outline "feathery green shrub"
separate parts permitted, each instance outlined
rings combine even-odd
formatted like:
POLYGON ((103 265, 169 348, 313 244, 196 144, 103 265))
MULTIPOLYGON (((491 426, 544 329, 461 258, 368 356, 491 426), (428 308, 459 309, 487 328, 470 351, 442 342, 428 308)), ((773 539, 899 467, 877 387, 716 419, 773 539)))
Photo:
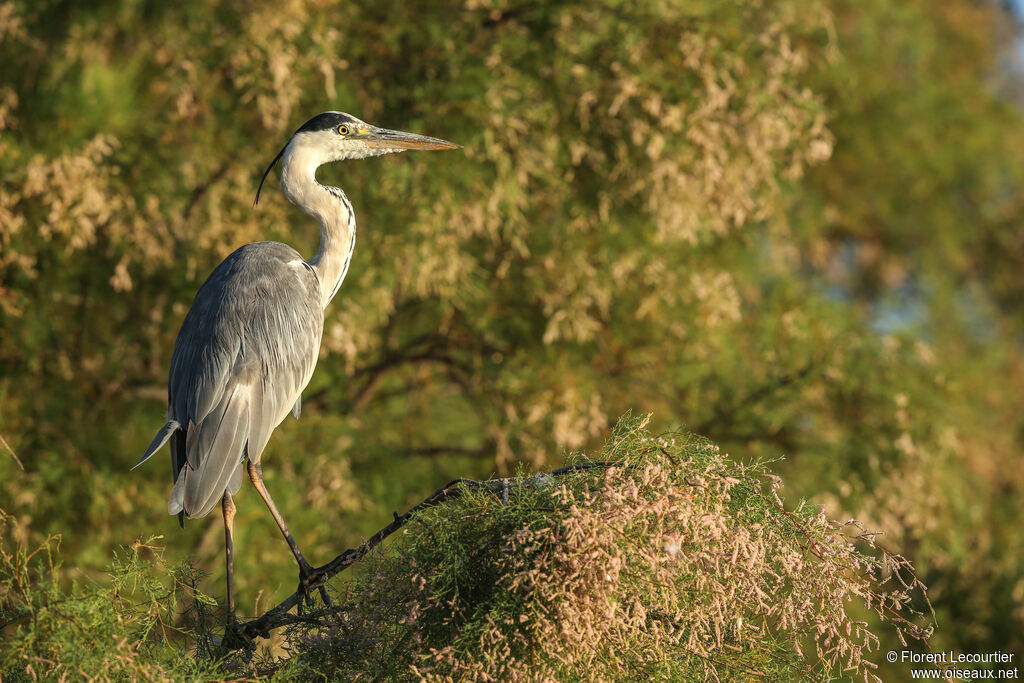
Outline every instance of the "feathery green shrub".
POLYGON ((560 476, 519 474, 504 487, 465 490, 462 496, 417 515, 396 543, 372 557, 370 568, 342 587, 340 605, 314 624, 294 627, 290 640, 297 654, 279 673, 287 678, 340 680, 533 681, 737 680, 751 676, 775 681, 825 678, 851 671, 868 681, 875 666, 870 653, 879 641, 850 606, 860 603, 905 637, 923 638, 927 632, 911 621, 911 602, 923 598, 924 589, 903 559, 875 551, 868 535, 850 535, 811 504, 787 510, 777 492, 782 483, 761 464, 737 465, 706 440, 689 435, 652 436, 644 430, 647 420, 623 419, 599 456, 602 466, 579 454, 560 476))
POLYGON ((353 575, 334 581, 335 603, 288 628, 285 648, 276 655, 226 652, 209 627, 222 615, 211 598, 196 590, 197 572, 191 565, 168 567, 154 538, 121 550, 109 570, 109 585, 78 581, 62 590, 55 558, 60 539, 54 537, 30 552, 19 540, 15 522, 5 514, 0 520, 0 680, 18 681, 84 678, 103 681, 221 680, 240 676, 280 681, 339 680, 516 681, 734 680, 752 676, 769 680, 801 680, 832 677, 848 671, 871 681, 878 639, 859 615, 869 609, 902 639, 928 636, 918 608, 928 603, 908 561, 879 550, 854 522, 831 523, 818 507, 804 503, 787 509, 778 493, 782 482, 762 464, 736 464, 706 439, 684 434, 654 436, 645 430, 648 420, 626 417, 595 458, 575 453, 569 466, 548 474, 521 474, 462 494, 413 516, 396 539, 367 556, 353 575))

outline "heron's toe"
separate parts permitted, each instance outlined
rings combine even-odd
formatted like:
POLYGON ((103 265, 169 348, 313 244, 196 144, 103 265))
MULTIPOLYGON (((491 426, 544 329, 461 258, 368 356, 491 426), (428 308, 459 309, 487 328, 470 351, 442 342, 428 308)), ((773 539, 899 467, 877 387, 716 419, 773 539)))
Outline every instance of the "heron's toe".
POLYGON ((325 605, 330 607, 333 603, 326 588, 321 582, 324 576, 324 572, 320 569, 316 569, 310 566, 304 567, 300 566, 297 592, 299 596, 298 608, 301 613, 304 606, 308 606, 312 607, 314 604, 313 592, 314 586, 319 593, 325 605))

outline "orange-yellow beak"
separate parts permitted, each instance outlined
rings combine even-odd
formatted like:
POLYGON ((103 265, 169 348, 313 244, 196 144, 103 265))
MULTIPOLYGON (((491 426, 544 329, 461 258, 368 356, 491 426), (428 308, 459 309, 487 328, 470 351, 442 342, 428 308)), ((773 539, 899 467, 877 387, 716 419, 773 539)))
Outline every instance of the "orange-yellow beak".
POLYGON ((461 148, 461 146, 441 139, 417 134, 372 127, 367 132, 365 137, 360 136, 367 145, 372 148, 380 148, 396 150, 448 150, 461 148))

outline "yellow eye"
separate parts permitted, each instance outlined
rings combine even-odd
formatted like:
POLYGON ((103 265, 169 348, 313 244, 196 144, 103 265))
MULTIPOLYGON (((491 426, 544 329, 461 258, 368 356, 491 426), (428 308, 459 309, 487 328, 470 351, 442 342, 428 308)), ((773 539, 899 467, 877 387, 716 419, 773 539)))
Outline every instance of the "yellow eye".
POLYGON ((343 124, 338 126, 338 130, 339 134, 344 135, 348 135, 350 131, 349 127, 343 124))

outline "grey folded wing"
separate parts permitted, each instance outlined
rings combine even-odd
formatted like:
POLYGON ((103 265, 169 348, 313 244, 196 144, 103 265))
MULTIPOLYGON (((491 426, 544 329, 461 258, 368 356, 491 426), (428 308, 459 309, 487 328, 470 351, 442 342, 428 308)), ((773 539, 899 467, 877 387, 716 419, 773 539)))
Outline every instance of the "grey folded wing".
POLYGON ((169 387, 169 420, 150 446, 153 452, 170 439, 175 483, 167 506, 170 514, 185 513, 189 518, 206 515, 227 491, 236 492, 241 483, 241 471, 245 457, 258 461, 273 430, 291 410, 298 414, 300 393, 310 379, 318 355, 323 322, 319 286, 311 270, 295 266, 296 260, 304 265, 296 251, 275 243, 257 243, 241 248, 226 259, 203 285, 178 335, 172 360, 169 387))

